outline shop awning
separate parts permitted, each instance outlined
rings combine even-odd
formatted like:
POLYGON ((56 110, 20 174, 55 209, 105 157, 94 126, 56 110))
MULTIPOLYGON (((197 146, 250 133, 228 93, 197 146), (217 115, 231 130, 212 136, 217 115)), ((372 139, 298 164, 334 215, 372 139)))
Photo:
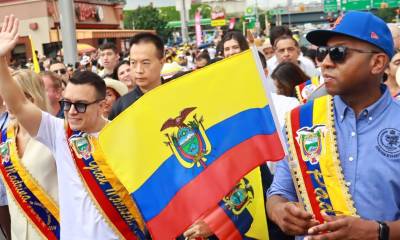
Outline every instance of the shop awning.
MULTIPOLYGON (((140 32, 153 32, 154 34, 154 30, 129 30, 123 29, 125 30, 119 29, 77 29, 76 32, 76 36, 77 40, 88 39, 110 38, 129 38, 140 32)), ((61 41, 61 31, 58 31, 54 29, 53 28, 50 32, 50 41, 52 42, 56 42, 61 41)))

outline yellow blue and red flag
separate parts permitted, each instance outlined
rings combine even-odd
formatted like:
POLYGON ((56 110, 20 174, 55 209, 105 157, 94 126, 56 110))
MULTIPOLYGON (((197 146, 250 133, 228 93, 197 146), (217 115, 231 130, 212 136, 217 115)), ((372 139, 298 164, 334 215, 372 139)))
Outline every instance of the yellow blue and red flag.
POLYGON ((283 158, 284 153, 272 115, 261 76, 254 57, 257 52, 248 50, 172 81, 148 92, 101 131, 99 139, 109 165, 135 201, 151 234, 154 239, 170 239, 179 235, 201 216, 216 206, 247 173, 267 161, 275 161, 283 158))
POLYGON ((33 69, 35 73, 40 73, 40 67, 38 61, 37 55, 36 55, 34 43, 30 35, 29 34, 29 38, 31 46, 32 57, 33 69))

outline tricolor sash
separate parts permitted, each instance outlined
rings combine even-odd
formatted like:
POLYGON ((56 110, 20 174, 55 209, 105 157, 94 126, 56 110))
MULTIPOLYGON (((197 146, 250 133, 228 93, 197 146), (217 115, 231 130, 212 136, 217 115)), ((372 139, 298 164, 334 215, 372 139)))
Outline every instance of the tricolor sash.
POLYGON ((347 186, 346 186, 338 154, 334 125, 333 100, 332 96, 325 96, 316 99, 294 109, 287 115, 286 122, 286 129, 290 155, 289 160, 289 164, 299 200, 302 202, 306 210, 313 213, 320 222, 324 222, 321 213, 323 212, 329 215, 347 215, 356 216, 356 210, 347 186))
POLYGON ((106 163, 102 152, 96 138, 89 135, 83 132, 71 130, 68 126, 67 131, 67 137, 69 144, 70 150, 77 168, 83 182, 90 195, 101 213, 105 217, 106 221, 122 239, 145 239, 144 230, 144 224, 141 216, 134 202, 125 188, 115 176, 112 171, 106 163))
POLYGON ((297 98, 300 102, 302 104, 306 103, 312 92, 316 90, 320 84, 319 85, 319 80, 318 76, 315 76, 305 82, 296 86, 295 87, 296 96, 297 98))
POLYGON ((15 130, 13 126, 10 126, 9 128, 2 131, 1 136, 0 151, 1 161, 0 168, 5 185, 11 193, 11 195, 28 220, 38 231, 44 239, 49 239, 53 240, 60 239, 59 208, 52 198, 47 194, 23 165, 19 157, 16 142, 15 130))
POLYGON ((260 168, 256 168, 239 181, 229 194, 227 194, 214 210, 207 214, 204 220, 216 236, 220 239, 244 239, 248 240, 253 239, 264 240, 268 240, 268 230, 266 217, 265 202, 262 183, 261 179, 260 168))

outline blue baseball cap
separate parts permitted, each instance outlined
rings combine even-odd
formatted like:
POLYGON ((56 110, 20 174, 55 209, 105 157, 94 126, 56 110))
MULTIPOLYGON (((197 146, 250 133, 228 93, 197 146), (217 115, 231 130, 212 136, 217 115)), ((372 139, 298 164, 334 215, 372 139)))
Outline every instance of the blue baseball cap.
POLYGON ((332 30, 315 30, 308 33, 306 37, 309 42, 317 46, 325 46, 327 42, 331 37, 339 35, 351 37, 371 44, 383 50, 389 57, 391 59, 394 54, 394 45, 392 36, 390 31, 386 24, 383 20, 369 12, 350 11, 337 19, 332 30))

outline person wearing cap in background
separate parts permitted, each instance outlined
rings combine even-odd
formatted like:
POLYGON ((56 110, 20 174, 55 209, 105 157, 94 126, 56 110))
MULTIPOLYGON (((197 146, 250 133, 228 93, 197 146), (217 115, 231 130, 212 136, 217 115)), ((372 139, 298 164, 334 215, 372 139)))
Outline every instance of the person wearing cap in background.
POLYGON ((104 80, 106 85, 106 89, 105 104, 103 115, 106 119, 111 111, 114 102, 118 99, 124 95, 128 93, 128 89, 126 85, 120 81, 107 77, 104 80))
POLYGON ((274 50, 270 42, 269 38, 265 39, 265 40, 263 44, 260 48, 260 49, 264 55, 266 59, 267 60, 268 60, 274 56, 274 50))
POLYGON ((394 46, 391 34, 385 22, 371 13, 352 11, 338 19, 332 30, 316 30, 307 34, 308 41, 317 46, 319 55, 322 60, 322 72, 325 79, 326 89, 330 95, 317 99, 291 111, 286 120, 287 132, 287 139, 291 152, 290 158, 278 163, 276 173, 271 187, 268 191, 267 210, 270 219, 279 225, 282 230, 289 234, 299 236, 306 235, 306 240, 359 239, 372 239, 377 240, 400 239, 400 180, 399 176, 400 162, 400 120, 400 104, 394 101, 386 86, 381 84, 384 71, 394 53, 394 46), (298 192, 308 210, 314 208, 313 214, 306 210, 297 203, 299 199, 293 181, 295 181, 298 192), (308 152, 313 146, 317 146, 320 151, 308 152), (327 215, 320 213, 322 205, 326 207, 322 211, 327 215), (313 171, 306 172, 312 164, 313 171), (319 145, 311 145, 318 140, 319 145), (291 170, 296 177, 292 179, 291 170), (322 122, 316 123, 317 117, 322 122), (309 142, 301 141, 308 138, 309 142))

